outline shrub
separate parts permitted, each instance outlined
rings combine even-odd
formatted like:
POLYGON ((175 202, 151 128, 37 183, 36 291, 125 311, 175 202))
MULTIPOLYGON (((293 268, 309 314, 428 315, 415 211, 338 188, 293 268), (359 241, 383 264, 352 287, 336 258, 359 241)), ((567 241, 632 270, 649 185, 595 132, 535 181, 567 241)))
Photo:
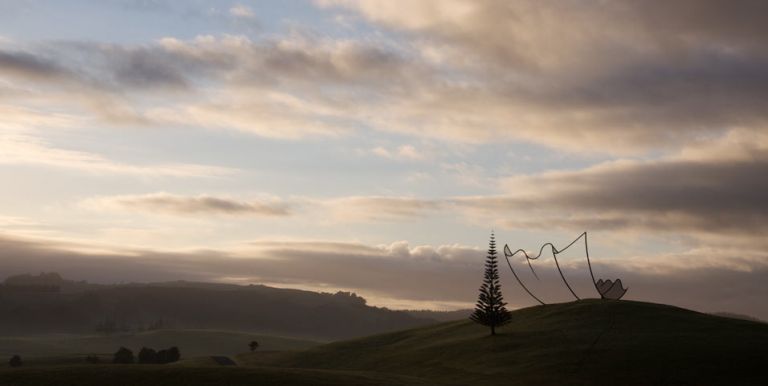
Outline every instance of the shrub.
POLYGON ((9 361, 9 365, 12 367, 18 367, 22 366, 22 361, 20 356, 18 355, 14 355, 9 361))
POLYGON ((158 353, 154 349, 143 347, 140 351, 138 355, 138 363, 143 364, 151 364, 158 363, 158 353))
POLYGON ((180 360, 180 350, 175 345, 168 350, 168 363, 171 363, 176 362, 180 360))
POLYGON ((164 364, 177 362, 180 358, 180 350, 175 346, 165 350, 160 350, 157 354, 157 361, 156 363, 160 364, 164 364))
POLYGON ((120 347, 120 349, 114 354, 113 363, 121 364, 125 364, 134 363, 134 355, 132 351, 124 347, 120 347))

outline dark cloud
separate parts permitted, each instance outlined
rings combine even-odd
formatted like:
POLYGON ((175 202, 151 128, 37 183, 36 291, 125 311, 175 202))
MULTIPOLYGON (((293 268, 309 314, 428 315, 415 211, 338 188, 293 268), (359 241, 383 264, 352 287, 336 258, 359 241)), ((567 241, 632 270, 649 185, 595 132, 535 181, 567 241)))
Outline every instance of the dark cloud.
POLYGON ((115 79, 117 84, 124 84, 136 87, 167 87, 186 88, 188 84, 181 71, 173 66, 171 60, 164 60, 153 55, 149 55, 145 52, 132 52, 124 56, 114 65, 115 71, 115 79))
POLYGON ((533 175, 511 177, 505 180, 506 195, 456 198, 451 201, 459 208, 468 210, 472 214, 488 217, 504 217, 504 225, 513 228, 538 228, 565 227, 571 229, 637 230, 681 234, 697 237, 739 237, 751 239, 757 245, 766 245, 762 237, 768 229, 768 183, 763 176, 768 174, 768 142, 763 135, 742 131, 701 146, 692 146, 678 155, 655 160, 639 161, 613 161, 576 171, 551 172, 533 175))
POLYGON ((658 1, 631 2, 623 4, 615 4, 619 11, 632 21, 645 26, 647 31, 654 34, 656 38, 671 41, 677 41, 681 44, 697 44, 708 41, 743 48, 766 50, 762 38, 768 31, 768 27, 763 21, 761 15, 768 11, 768 4, 759 0, 742 0, 730 1, 726 4, 716 0, 687 0, 671 2, 658 1))
POLYGON ((241 201, 225 198, 209 196, 181 196, 164 193, 157 193, 144 195, 104 197, 87 200, 84 205, 96 210, 113 208, 142 211, 149 213, 161 213, 179 215, 219 214, 228 215, 275 216, 286 216, 290 214, 287 203, 266 200, 260 201, 241 201))
POLYGON ((68 71, 61 67, 56 62, 34 54, 24 52, 12 51, 4 51, 0 50, 0 75, 4 74, 9 74, 19 76, 30 79, 47 80, 71 75, 68 71))
POLYGON ((717 140, 718 146, 693 147, 674 157, 643 161, 611 161, 581 170, 522 175, 505 179, 502 184, 507 194, 482 196, 461 196, 431 199, 407 197, 363 196, 341 198, 328 201, 344 219, 399 220, 421 218, 436 214, 460 214, 475 223, 497 224, 509 229, 536 230, 566 230, 570 231, 599 230, 631 233, 633 238, 649 234, 662 234, 681 238, 697 246, 717 246, 731 250, 757 251, 768 246, 764 237, 768 227, 768 185, 763 177, 768 173, 768 155, 765 138, 749 135, 745 138, 733 135, 717 140))

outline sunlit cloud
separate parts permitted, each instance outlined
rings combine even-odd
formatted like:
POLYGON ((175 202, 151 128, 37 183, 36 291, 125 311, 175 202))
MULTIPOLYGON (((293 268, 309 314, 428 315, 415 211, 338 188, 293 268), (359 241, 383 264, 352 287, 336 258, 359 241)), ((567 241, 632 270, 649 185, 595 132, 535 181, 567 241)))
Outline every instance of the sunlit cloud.
POLYGON ((245 5, 241 4, 233 5, 229 10, 230 15, 239 18, 251 19, 255 17, 254 11, 249 7, 245 5))
POLYGON ((60 92, 76 87, 93 96, 85 107, 102 119, 117 123, 168 124, 231 128, 269 137, 298 139, 306 135, 336 135, 358 130, 374 130, 478 144, 500 141, 530 141, 574 152, 619 153, 646 151, 654 147, 669 148, 732 128, 761 126, 766 120, 764 69, 766 57, 747 36, 726 34, 704 46, 706 34, 695 25, 665 26, 693 34, 690 40, 669 42, 656 35, 637 32, 651 21, 640 18, 635 29, 623 26, 617 30, 627 37, 622 46, 587 26, 613 20, 618 15, 647 12, 641 7, 579 8, 576 21, 561 25, 563 8, 537 14, 537 18, 513 17, 547 7, 533 3, 471 3, 457 1, 450 4, 419 2, 405 19, 388 15, 390 7, 377 2, 346 4, 390 27, 411 30, 424 35, 425 41, 450 43, 459 58, 475 57, 484 64, 480 67, 458 60, 419 60, 412 46, 395 47, 387 41, 318 39, 301 34, 255 41, 243 36, 200 36, 190 41, 167 37, 152 44, 139 46, 74 43, 55 46, 32 46, 23 51, 0 51, 0 75, 17 79, 60 92), (552 45, 547 36, 537 33, 542 23, 562 32, 569 40, 543 51, 537 47, 552 45), (162 104, 149 108, 139 100, 163 95, 162 104), (627 55, 596 55, 599 49, 623 52, 627 55), (74 68, 84 55, 92 66, 74 68), (688 52, 692 60, 676 60, 680 51, 688 52), (97 100, 111 100, 110 105, 98 106, 97 100), (500 16, 516 23, 498 23, 500 16), (196 93, 194 100, 179 91, 196 93), (499 31, 488 26, 510 25, 499 31), (333 92, 318 92, 318 85, 333 92))
POLYGON ((394 149, 390 149, 380 146, 371 149, 371 153, 380 157, 394 160, 409 161, 416 161, 425 160, 428 156, 422 151, 421 151, 412 145, 401 145, 394 149))
POLYGON ((97 154, 87 152, 55 148, 34 137, 25 135, 6 135, 0 134, 0 165, 37 165, 54 168, 72 169, 94 174, 120 174, 147 177, 216 177, 229 175, 235 173, 234 169, 215 166, 177 163, 146 165, 139 165, 114 161, 97 154))
POLYGON ((765 49, 762 41, 765 25, 754 16, 756 3, 749 1, 732 2, 725 13, 718 1, 690 2, 662 6, 656 3, 622 4, 577 3, 557 6, 534 1, 418 1, 403 5, 374 0, 365 1, 327 0, 315 2, 324 7, 348 9, 381 26, 411 34, 422 48, 424 60, 461 73, 463 82, 447 81, 437 85, 426 82, 409 94, 409 99, 391 103, 380 125, 406 134, 410 127, 419 127, 418 134, 482 142, 497 140, 523 139, 573 151, 618 153, 680 144, 736 126, 765 123, 765 49))

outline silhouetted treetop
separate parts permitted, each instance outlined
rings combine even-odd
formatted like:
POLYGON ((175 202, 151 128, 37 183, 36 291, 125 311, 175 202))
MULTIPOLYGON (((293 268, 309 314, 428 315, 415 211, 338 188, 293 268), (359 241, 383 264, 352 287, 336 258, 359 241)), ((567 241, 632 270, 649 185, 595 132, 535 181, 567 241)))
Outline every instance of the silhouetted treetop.
POLYGON ((497 260, 497 254, 495 242, 495 235, 491 233, 488 252, 486 258, 483 282, 479 290, 480 291, 474 312, 470 315, 470 319, 482 325, 490 327, 491 331, 491 335, 496 335, 496 327, 506 324, 510 321, 511 316, 505 307, 506 303, 504 302, 500 284, 497 260))
POLYGON ((127 364, 134 363, 134 355, 132 351, 124 347, 120 347, 120 348, 114 355, 113 359, 113 363, 120 364, 127 364))

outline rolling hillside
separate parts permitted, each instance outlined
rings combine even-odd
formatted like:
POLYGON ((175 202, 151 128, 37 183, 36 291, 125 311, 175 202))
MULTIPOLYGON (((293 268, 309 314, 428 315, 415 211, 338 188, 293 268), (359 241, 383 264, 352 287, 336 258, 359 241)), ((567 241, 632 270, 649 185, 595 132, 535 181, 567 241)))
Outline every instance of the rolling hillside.
POLYGON ((319 341, 347 339, 432 324, 437 321, 428 317, 414 316, 405 311, 395 311, 368 305, 364 298, 348 292, 322 293, 257 285, 240 285, 190 282, 144 283, 101 285, 66 280, 54 274, 24 275, 8 278, 0 288, 0 335, 78 334, 88 335, 103 331, 105 326, 111 327, 111 332, 135 332, 150 329, 198 329, 244 331, 266 335, 288 336, 319 341))
POLYGON ((513 312, 513 322, 499 330, 500 336, 490 337, 487 329, 467 321, 457 321, 317 346, 301 351, 247 353, 235 357, 239 366, 213 366, 211 361, 201 358, 170 365, 40 365, 17 369, 0 369, 0 385, 48 385, 51 379, 62 381, 56 384, 97 385, 163 385, 167 384, 204 385, 269 385, 273 384, 354 385, 699 385, 768 385, 768 324, 715 316, 664 305, 626 301, 583 300, 578 302, 531 307, 513 312))
POLYGON ((665 305, 625 301, 586 300, 577 302, 533 307, 513 312, 513 322, 500 329, 500 336, 490 337, 487 330, 466 320, 324 345, 304 351, 277 356, 243 355, 241 361, 249 364, 305 368, 363 370, 412 375, 433 381, 461 384, 586 384, 647 385, 655 384, 694 385, 768 385, 768 325, 708 315, 665 305))
POLYGON ((50 385, 63 386, 169 386, 173 385, 196 386, 232 386, 236 385, 325 386, 429 386, 434 384, 413 377, 367 372, 322 370, 227 367, 214 367, 210 366, 194 367, 167 365, 163 366, 151 365, 98 365, 94 366, 58 366, 46 368, 32 367, 10 370, 0 370, 0 386, 46 386, 50 385))

